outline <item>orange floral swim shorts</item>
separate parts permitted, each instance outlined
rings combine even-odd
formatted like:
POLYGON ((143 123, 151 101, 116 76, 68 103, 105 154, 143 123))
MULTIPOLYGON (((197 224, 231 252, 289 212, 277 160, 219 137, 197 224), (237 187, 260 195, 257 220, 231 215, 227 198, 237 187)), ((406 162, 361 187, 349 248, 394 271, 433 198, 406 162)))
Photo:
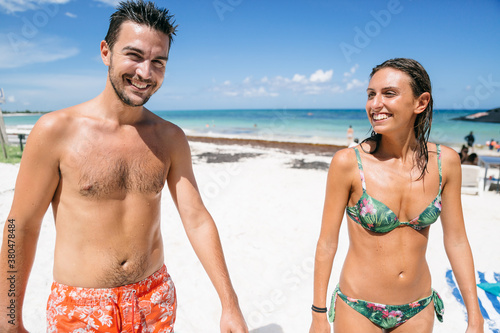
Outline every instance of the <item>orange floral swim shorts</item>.
POLYGON ((97 332, 118 332, 163 333, 174 332, 173 328, 176 315, 176 294, 174 284, 164 264, 163 267, 147 278, 136 283, 114 288, 102 288, 104 289, 72 287, 53 282, 47 305, 47 332, 72 332, 76 333, 97 332))

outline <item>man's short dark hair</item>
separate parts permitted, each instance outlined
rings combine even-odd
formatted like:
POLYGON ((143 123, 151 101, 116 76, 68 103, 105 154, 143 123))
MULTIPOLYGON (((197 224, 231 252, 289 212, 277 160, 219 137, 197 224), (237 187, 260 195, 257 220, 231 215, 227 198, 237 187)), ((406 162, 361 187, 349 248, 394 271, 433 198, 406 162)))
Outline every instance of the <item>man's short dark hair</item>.
POLYGON ((131 21, 136 23, 145 25, 151 28, 164 33, 169 37, 169 48, 173 40, 173 37, 176 33, 177 24, 174 26, 173 14, 172 16, 167 9, 157 7, 153 2, 149 1, 138 0, 136 1, 129 0, 127 1, 121 1, 118 6, 116 11, 111 15, 109 28, 105 40, 111 51, 116 41, 122 24, 127 21, 131 21))

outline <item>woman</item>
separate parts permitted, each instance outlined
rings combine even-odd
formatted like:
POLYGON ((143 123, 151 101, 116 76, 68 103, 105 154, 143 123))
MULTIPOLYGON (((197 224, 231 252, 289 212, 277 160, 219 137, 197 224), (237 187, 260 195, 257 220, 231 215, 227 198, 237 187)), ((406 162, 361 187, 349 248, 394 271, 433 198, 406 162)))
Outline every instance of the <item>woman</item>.
POLYGON ((334 322, 334 332, 432 332, 435 314, 441 320, 444 307, 439 296, 431 287, 431 277, 425 256, 430 226, 440 217, 444 235, 444 245, 463 297, 468 313, 468 332, 483 332, 483 321, 478 304, 473 261, 464 226, 460 194, 461 170, 459 156, 453 149, 428 142, 433 108, 430 80, 424 68, 415 60, 398 58, 387 61, 373 69, 367 91, 366 112, 373 129, 372 136, 356 147, 339 151, 333 157, 328 176, 321 231, 316 250, 314 281, 313 319, 310 332, 330 332, 325 306, 328 283, 337 246, 340 227, 346 209, 350 245, 328 315, 334 322))

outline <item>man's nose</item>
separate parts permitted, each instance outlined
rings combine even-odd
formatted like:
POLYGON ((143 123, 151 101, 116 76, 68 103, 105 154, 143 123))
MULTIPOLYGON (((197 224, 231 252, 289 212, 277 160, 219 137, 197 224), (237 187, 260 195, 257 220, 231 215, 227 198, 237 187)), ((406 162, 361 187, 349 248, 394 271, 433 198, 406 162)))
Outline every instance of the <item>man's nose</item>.
POLYGON ((151 66, 152 66, 150 61, 144 60, 138 66, 136 72, 141 79, 146 80, 150 79, 151 77, 151 66))

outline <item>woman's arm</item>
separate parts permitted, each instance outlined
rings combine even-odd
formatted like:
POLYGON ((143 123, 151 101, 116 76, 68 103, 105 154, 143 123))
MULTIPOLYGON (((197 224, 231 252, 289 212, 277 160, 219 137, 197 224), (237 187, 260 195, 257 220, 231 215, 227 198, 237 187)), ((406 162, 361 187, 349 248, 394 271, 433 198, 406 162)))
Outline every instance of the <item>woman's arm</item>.
MULTIPOLYGON (((345 149, 336 153, 332 160, 328 174, 325 198, 320 235, 317 244, 315 257, 314 280, 314 291, 313 304, 318 307, 325 307, 326 303, 328 284, 337 248, 340 228, 344 214, 344 211, 350 195, 352 182, 352 170, 357 170, 355 163, 356 159, 352 149, 345 149)), ((325 313, 321 313, 313 312, 313 317, 310 332, 329 332, 331 329, 325 313)))
POLYGON ((468 332, 483 332, 483 318, 481 314, 478 302, 474 264, 471 250, 466 233, 461 203, 461 167, 459 157, 451 148, 443 147, 442 151, 443 179, 442 202, 441 222, 442 222, 445 249, 453 270, 467 310, 468 316, 468 332))

